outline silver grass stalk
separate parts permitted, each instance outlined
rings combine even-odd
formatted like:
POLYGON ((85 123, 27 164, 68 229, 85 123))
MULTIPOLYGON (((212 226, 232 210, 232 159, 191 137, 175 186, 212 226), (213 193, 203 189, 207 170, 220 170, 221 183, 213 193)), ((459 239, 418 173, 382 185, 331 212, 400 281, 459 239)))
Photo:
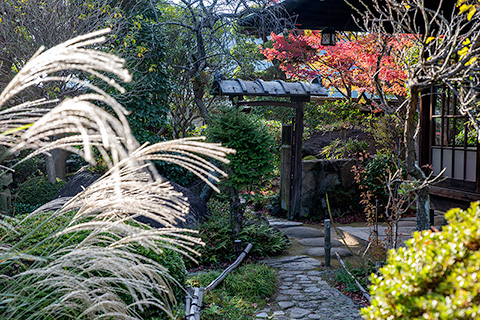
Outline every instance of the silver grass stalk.
MULTIPOLYGON (((11 247, 1 247, 0 256, 0 319, 110 319, 140 319, 143 308, 157 308, 171 315, 170 305, 173 301, 169 285, 173 282, 162 265, 132 252, 139 245, 160 254, 166 247, 187 255, 194 254, 193 245, 202 243, 189 230, 175 228, 175 223, 182 220, 188 211, 186 198, 157 173, 150 161, 155 160, 169 161, 193 172, 210 184, 208 178, 217 179, 213 173, 226 174, 208 162, 208 158, 227 163, 225 156, 233 151, 216 144, 207 144, 196 139, 186 139, 141 146, 133 137, 126 118, 128 112, 110 96, 98 87, 82 79, 56 76, 59 71, 77 70, 97 77, 123 93, 123 89, 111 76, 123 81, 130 81, 131 77, 123 67, 124 61, 116 56, 86 48, 97 45, 105 40, 103 36, 109 30, 103 30, 73 39, 48 50, 41 48, 7 86, 0 96, 0 144, 12 146, 7 154, 26 149, 36 149, 29 157, 59 148, 75 152, 93 164, 92 147, 96 147, 110 168, 106 174, 85 190, 72 198, 59 200, 55 205, 62 208, 50 212, 37 227, 11 247), (49 81, 72 81, 93 92, 60 101, 37 100, 25 103, 6 109, 6 103, 27 88, 49 81), (47 221, 66 215, 75 210, 75 215, 62 230, 49 236, 50 242, 44 241, 21 250, 35 231, 41 230, 47 221), (75 235, 81 231, 88 234, 82 242, 73 245, 62 242, 65 236, 75 235), (142 216, 162 224, 164 228, 154 229, 138 221, 142 216), (98 107, 96 103, 107 104, 114 112, 109 113, 98 107)), ((30 215, 37 215, 43 210, 37 210, 30 215)))

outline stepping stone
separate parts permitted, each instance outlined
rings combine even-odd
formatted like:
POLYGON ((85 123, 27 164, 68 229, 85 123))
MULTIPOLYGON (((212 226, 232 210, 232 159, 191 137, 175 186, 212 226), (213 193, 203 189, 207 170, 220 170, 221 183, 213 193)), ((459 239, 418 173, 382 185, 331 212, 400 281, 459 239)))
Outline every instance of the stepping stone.
MULTIPOLYGON (((298 242, 303 245, 305 246, 320 247, 324 247, 325 245, 325 238, 323 237, 316 237, 318 238, 313 238, 299 239, 298 242)), ((332 239, 331 241, 331 245, 334 247, 339 247, 343 245, 344 244, 340 241, 332 239)))
POLYGON ((294 319, 296 319, 301 318, 311 313, 311 311, 301 308, 293 308, 291 309, 290 310, 290 317, 294 319))
POLYGON ((257 318, 262 319, 266 319, 268 316, 268 314, 264 312, 258 314, 254 317, 257 318))
POLYGON ((293 307, 295 304, 294 302, 290 301, 282 301, 278 302, 278 304, 279 308, 283 310, 293 307))
POLYGON ((268 223, 271 225, 269 226, 279 229, 294 227, 301 226, 304 224, 300 222, 288 221, 272 221, 268 223))
POLYGON ((416 221, 406 220, 400 220, 398 224, 399 227, 416 227, 416 221))
POLYGON ((296 227, 292 227, 282 230, 287 236, 301 239, 304 238, 315 238, 322 237, 324 236, 324 232, 315 228, 311 227, 300 226, 296 227))
POLYGON ((312 270, 321 267, 322 263, 318 260, 309 257, 305 255, 301 255, 299 256, 290 256, 278 258, 270 259, 263 260, 263 262, 272 267, 281 270, 299 272, 297 271, 301 271, 312 270))
MULTIPOLYGON (((319 257, 324 257, 325 255, 325 249, 322 247, 317 247, 313 248, 309 248, 303 251, 302 253, 312 256, 319 257)), ((331 257, 337 258, 336 257, 335 252, 337 252, 343 259, 343 257, 347 257, 352 255, 351 252, 346 249, 338 248, 331 248, 331 257)))

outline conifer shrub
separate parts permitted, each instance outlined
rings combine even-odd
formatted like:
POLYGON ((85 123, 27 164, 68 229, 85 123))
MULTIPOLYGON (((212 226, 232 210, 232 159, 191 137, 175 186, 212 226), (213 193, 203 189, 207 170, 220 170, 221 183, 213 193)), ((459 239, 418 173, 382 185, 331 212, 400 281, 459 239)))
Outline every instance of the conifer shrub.
POLYGON ((373 275, 371 290, 373 297, 371 306, 362 310, 365 319, 480 319, 480 202, 472 204, 467 210, 453 209, 446 213, 445 217, 449 224, 440 232, 425 231, 421 233, 416 232, 413 238, 407 242, 407 248, 400 248, 396 251, 391 252, 385 267, 380 270, 380 275, 373 275))
POLYGON ((205 133, 209 140, 213 142, 220 142, 225 146, 236 150, 236 154, 231 154, 226 157, 231 161, 228 168, 230 174, 224 183, 237 189, 248 188, 259 184, 264 180, 270 178, 273 172, 273 160, 272 154, 275 144, 273 136, 270 133, 266 123, 264 123, 257 117, 243 113, 239 110, 235 108, 222 107, 212 116, 211 123, 206 129, 205 133))

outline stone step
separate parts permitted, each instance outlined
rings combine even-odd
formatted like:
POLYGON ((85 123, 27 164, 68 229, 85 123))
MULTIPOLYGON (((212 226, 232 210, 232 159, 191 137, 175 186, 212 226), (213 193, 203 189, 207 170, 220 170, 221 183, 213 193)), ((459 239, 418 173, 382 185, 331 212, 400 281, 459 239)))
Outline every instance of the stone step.
POLYGON ((297 256, 289 256, 278 258, 266 259, 262 261, 271 267, 281 270, 294 271, 299 271, 312 270, 320 267, 323 263, 318 260, 304 255, 299 255, 297 256))
MULTIPOLYGON (((314 247, 324 247, 325 243, 325 238, 323 237, 315 237, 317 238, 312 238, 298 239, 298 243, 299 243, 305 246, 314 247)), ((339 247, 343 246, 343 242, 333 239, 331 241, 331 246, 334 247, 339 247)))
POLYGON ((290 221, 269 221, 270 226, 275 227, 273 228, 281 229, 293 227, 301 226, 304 224, 300 222, 290 221))
POLYGON ((300 226, 296 226, 298 227, 293 227, 287 228, 282 230, 287 236, 299 239, 310 238, 314 238, 323 237, 325 233, 321 230, 312 227, 300 226))

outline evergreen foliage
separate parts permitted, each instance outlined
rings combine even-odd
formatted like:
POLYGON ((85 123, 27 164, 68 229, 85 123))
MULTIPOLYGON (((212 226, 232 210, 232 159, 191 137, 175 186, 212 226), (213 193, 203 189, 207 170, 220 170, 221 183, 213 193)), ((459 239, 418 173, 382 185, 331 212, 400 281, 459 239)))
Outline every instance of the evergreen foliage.
POLYGON ((386 266, 380 270, 380 275, 373 275, 371 290, 373 296, 372 305, 361 312, 366 319, 478 319, 480 315, 480 202, 475 202, 467 210, 453 209, 446 213, 445 217, 449 224, 440 232, 425 231, 421 233, 416 232, 413 239, 407 241, 407 248, 400 248, 396 251, 391 251, 386 266))
POLYGON ((218 113, 212 116, 211 120, 211 124, 207 127, 206 132, 208 139, 214 142, 219 142, 223 145, 236 150, 236 153, 227 157, 230 161, 229 168, 230 174, 225 183, 237 189, 247 187, 251 187, 270 177, 273 170, 272 151, 273 153, 275 143, 273 138, 269 133, 267 126, 257 118, 241 112, 236 108, 220 108, 218 113))

